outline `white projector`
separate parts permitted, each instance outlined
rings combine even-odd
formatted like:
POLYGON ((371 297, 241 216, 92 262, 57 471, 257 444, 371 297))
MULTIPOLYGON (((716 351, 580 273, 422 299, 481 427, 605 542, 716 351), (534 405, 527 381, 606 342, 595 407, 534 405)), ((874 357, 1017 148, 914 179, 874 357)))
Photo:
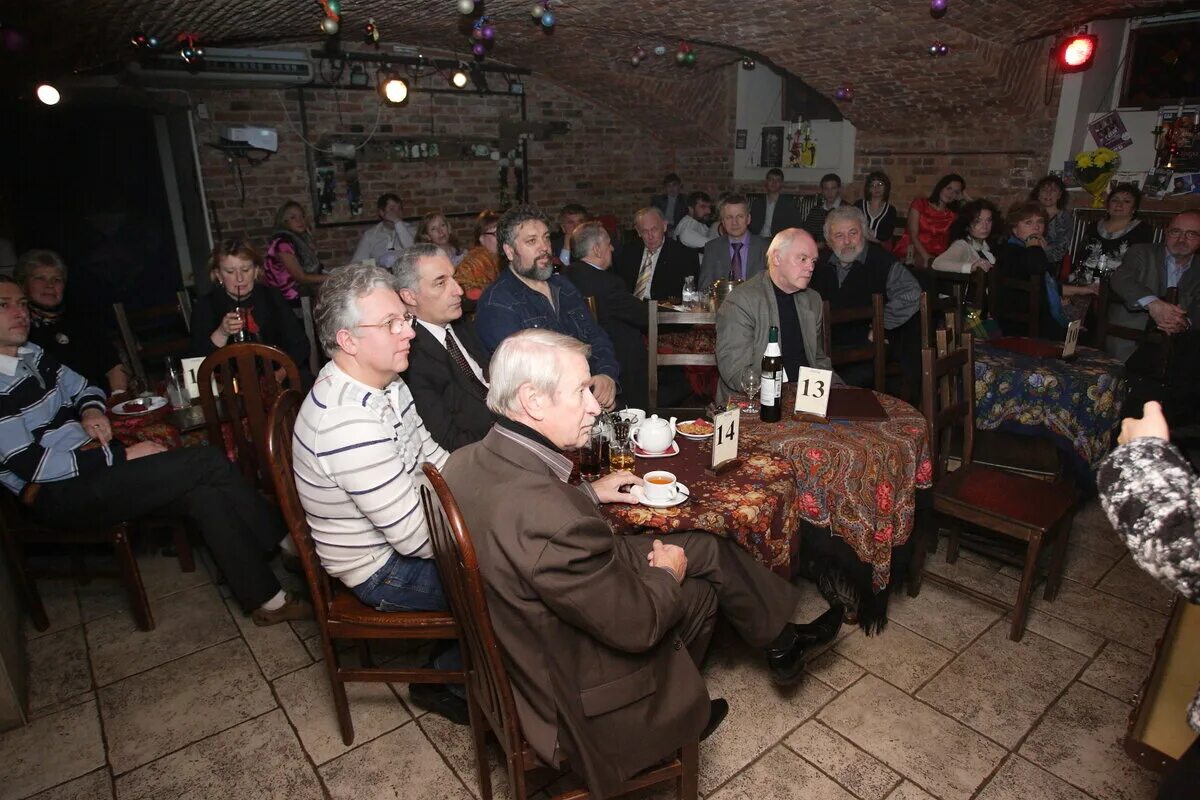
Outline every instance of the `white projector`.
POLYGON ((241 127, 227 127, 222 130, 221 137, 225 142, 235 144, 245 144, 265 151, 274 152, 278 151, 278 136, 276 128, 249 126, 241 127))

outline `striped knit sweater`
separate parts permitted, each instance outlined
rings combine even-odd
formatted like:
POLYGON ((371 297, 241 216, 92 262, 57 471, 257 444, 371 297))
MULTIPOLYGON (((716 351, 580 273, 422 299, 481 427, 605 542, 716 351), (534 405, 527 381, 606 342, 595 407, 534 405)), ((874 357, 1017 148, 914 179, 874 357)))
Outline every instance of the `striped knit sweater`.
POLYGON ((448 455, 430 436, 418 415, 409 389, 399 378, 381 391, 352 379, 332 361, 325 366, 301 407, 294 434, 294 471, 298 492, 311 529, 318 556, 327 572, 351 588, 363 582, 385 564, 393 551, 405 557, 432 558, 432 550, 415 480, 415 473, 426 460, 441 468, 448 455))
POLYGON ((91 440, 80 425, 79 417, 88 407, 105 411, 105 394, 101 389, 89 385, 81 375, 62 365, 35 344, 27 343, 19 348, 17 357, 0 355, 0 483, 18 495, 27 483, 57 481, 77 477, 124 460, 124 450, 115 440, 107 447, 84 451, 78 449, 91 440))

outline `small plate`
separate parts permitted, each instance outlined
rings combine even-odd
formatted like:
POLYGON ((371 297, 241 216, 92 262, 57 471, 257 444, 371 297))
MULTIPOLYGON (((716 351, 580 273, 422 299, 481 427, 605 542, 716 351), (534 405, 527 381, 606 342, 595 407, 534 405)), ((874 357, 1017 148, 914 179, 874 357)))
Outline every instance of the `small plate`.
POLYGON ((672 440, 671 446, 666 451, 659 453, 650 453, 645 451, 636 444, 632 446, 636 457, 648 459, 673 457, 679 454, 680 450, 678 443, 672 440))
MULTIPOLYGON (((708 439, 712 437, 715 429, 710 422, 710 429, 707 433, 701 434, 696 434, 685 432, 677 427, 677 435, 681 436, 689 440, 696 441, 700 441, 708 439)), ((688 422, 700 421, 698 420, 689 420, 688 422)))
POLYGON ((136 416, 149 413, 167 405, 167 399, 160 396, 149 396, 136 398, 118 403, 111 409, 114 414, 124 416, 136 416), (130 410, 131 406, 142 406, 141 409, 130 410))
POLYGON ((648 507, 657 508, 667 508, 676 506, 681 504, 690 498, 690 491, 687 486, 681 483, 677 482, 677 489, 675 497, 672 500, 660 502, 652 502, 646 499, 643 493, 642 487, 637 485, 631 487, 630 492, 637 499, 639 503, 648 507))

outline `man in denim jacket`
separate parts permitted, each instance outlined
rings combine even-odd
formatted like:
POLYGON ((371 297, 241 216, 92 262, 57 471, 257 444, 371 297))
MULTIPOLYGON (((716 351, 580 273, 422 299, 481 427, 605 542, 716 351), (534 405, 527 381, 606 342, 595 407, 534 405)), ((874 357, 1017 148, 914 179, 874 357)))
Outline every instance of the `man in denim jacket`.
POLYGON ((599 403, 606 411, 615 407, 618 390, 619 369, 613 346, 608 336, 592 316, 583 297, 570 281, 553 272, 548 218, 532 205, 517 205, 506 212, 499 222, 497 232, 499 242, 510 264, 483 293, 478 303, 475 323, 478 336, 490 355, 506 337, 517 331, 529 328, 546 328, 575 338, 591 347, 589 364, 592 376, 591 390, 599 403))

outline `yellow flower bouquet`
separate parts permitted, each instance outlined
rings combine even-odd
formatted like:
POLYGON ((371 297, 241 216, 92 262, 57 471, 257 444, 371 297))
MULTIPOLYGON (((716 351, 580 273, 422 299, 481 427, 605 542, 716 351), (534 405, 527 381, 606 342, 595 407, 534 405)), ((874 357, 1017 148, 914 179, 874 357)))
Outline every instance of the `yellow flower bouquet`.
POLYGON ((1080 184, 1093 198, 1092 207, 1097 208, 1103 207, 1103 196, 1112 176, 1120 166, 1120 155, 1111 149, 1102 147, 1091 151, 1080 152, 1074 159, 1076 175, 1080 184))

